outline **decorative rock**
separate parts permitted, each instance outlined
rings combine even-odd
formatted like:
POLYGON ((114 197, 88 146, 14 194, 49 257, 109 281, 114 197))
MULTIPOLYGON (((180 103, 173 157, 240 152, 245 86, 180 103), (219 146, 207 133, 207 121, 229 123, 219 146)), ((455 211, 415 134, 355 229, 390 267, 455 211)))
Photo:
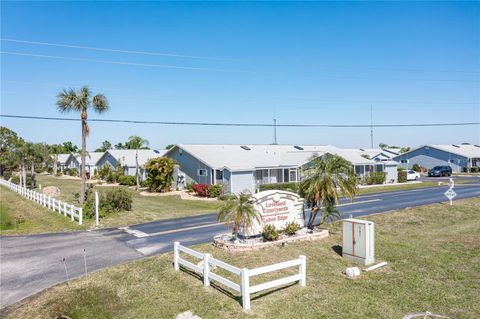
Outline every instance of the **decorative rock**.
POLYGON ((61 193, 59 188, 55 186, 47 186, 42 189, 42 194, 44 194, 51 197, 58 197, 61 193))
POLYGON ((198 316, 193 314, 191 311, 187 311, 182 313, 181 313, 176 316, 176 319, 200 319, 202 318, 198 316))

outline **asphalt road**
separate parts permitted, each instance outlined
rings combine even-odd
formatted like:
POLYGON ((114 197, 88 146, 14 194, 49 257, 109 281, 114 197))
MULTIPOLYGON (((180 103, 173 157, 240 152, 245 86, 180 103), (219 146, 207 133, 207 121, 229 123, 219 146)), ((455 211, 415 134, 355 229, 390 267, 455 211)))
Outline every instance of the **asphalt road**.
MULTIPOLYGON (((1 267, 0 272, 0 303, 3 308, 54 285, 85 274, 84 248, 88 272, 147 256, 172 251, 173 241, 180 241, 184 245, 189 245, 210 242, 213 236, 225 232, 225 226, 216 222, 216 214, 208 214, 169 220, 163 220, 122 228, 104 229, 90 232, 62 233, 38 235, 1 237, 0 248, 1 267), (68 269, 66 274, 65 263, 68 269)), ((447 201, 443 194, 448 188, 448 186, 404 191, 397 191, 357 196, 352 204, 343 200, 338 208, 345 217, 351 216, 358 217, 398 209, 447 201)), ((480 196, 480 180, 471 184, 456 185, 455 190, 458 194, 455 200, 480 196)))

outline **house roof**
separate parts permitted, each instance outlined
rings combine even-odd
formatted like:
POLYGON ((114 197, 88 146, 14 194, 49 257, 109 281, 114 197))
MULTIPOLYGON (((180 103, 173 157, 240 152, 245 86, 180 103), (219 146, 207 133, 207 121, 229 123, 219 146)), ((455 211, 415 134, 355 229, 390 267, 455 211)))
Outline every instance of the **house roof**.
POLYGON ((60 164, 65 164, 69 157, 73 155, 70 153, 66 153, 68 154, 58 154, 58 162, 62 163, 60 164))
POLYGON ((214 169, 221 169, 226 168, 233 171, 251 170, 261 168, 290 167, 298 167, 308 162, 312 157, 324 155, 326 153, 336 154, 355 164, 375 164, 375 162, 361 157, 358 153, 340 149, 330 145, 284 145, 250 144, 244 145, 236 144, 178 144, 166 153, 167 157, 174 149, 179 148, 195 157, 206 165, 214 169))
POLYGON ((361 155, 366 155, 370 158, 368 159, 373 159, 378 157, 386 159, 390 159, 399 153, 395 153, 391 150, 387 149, 375 148, 365 149, 359 148, 361 149, 344 149, 346 150, 356 152, 361 155))
MULTIPOLYGON (((119 159, 122 166, 136 167, 136 150, 129 149, 127 150, 108 150, 99 157, 96 163, 98 163, 102 157, 108 153, 118 161, 119 159)), ((168 150, 145 150, 141 149, 143 150, 138 150, 138 162, 139 166, 143 166, 149 159, 163 156, 168 150)))
MULTIPOLYGON (((103 156, 105 152, 87 152, 86 155, 86 165, 93 166, 95 166, 99 159, 103 156)), ((81 153, 80 155, 76 155, 75 157, 80 164, 81 162, 81 153)))
POLYGON ((396 158, 412 152, 425 147, 429 147, 437 149, 446 152, 454 154, 468 158, 480 158, 480 145, 462 144, 426 144, 428 145, 423 145, 400 155, 396 156, 396 158))

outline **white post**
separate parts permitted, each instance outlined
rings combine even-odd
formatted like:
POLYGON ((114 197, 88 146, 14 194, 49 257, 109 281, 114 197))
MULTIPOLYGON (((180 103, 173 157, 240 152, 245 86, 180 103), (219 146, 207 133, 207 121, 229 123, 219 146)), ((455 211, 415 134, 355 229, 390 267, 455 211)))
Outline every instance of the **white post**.
POLYGON ((174 242, 174 256, 173 260, 174 264, 174 270, 179 270, 179 265, 178 260, 179 256, 178 245, 179 247, 179 242, 174 242))
POLYGON ((301 278, 299 282, 300 286, 306 286, 306 256, 302 255, 299 256, 301 263, 299 269, 300 276, 301 278))
POLYGON ((96 226, 100 225, 99 224, 99 198, 98 193, 99 192, 95 191, 95 212, 96 222, 96 226))
POLYGON ((39 191, 40 193, 42 189, 42 185, 40 184, 39 184, 39 191))
POLYGON ((250 309, 250 305, 249 280, 248 268, 243 268, 241 272, 241 284, 242 302, 242 306, 244 311, 246 311, 250 309))
POLYGON ((48 203, 48 209, 51 209, 51 197, 49 196, 47 197, 48 203))
POLYGON ((63 211, 65 218, 67 215, 67 204, 68 203, 64 202, 64 206, 63 211))
POLYGON ((80 207, 79 212, 79 225, 82 225, 83 221, 83 209, 84 208, 80 207))
POLYGON ((210 254, 206 253, 207 254, 204 254, 203 272, 203 276, 204 276, 203 280, 204 282, 204 286, 206 287, 210 285, 209 274, 209 262, 210 254))
POLYGON ((71 221, 74 221, 74 206, 72 203, 70 211, 71 218, 71 221))

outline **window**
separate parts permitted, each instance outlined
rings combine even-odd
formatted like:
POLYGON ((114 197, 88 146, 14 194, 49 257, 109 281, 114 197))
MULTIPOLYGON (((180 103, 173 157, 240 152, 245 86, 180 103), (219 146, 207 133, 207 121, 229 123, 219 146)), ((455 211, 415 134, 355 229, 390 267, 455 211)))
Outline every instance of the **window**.
POLYGON ((449 162, 451 163, 455 163, 455 160, 454 159, 450 159, 449 162))
POLYGON ((297 181, 297 170, 293 168, 294 169, 290 169, 290 174, 289 178, 290 182, 291 182, 297 181))
POLYGON ((223 180, 223 171, 217 170, 216 173, 216 180, 223 180))
POLYGON ((408 163, 408 160, 401 160, 401 163, 408 163))
POLYGON ((198 169, 197 174, 199 176, 207 176, 207 170, 205 169, 198 169))

